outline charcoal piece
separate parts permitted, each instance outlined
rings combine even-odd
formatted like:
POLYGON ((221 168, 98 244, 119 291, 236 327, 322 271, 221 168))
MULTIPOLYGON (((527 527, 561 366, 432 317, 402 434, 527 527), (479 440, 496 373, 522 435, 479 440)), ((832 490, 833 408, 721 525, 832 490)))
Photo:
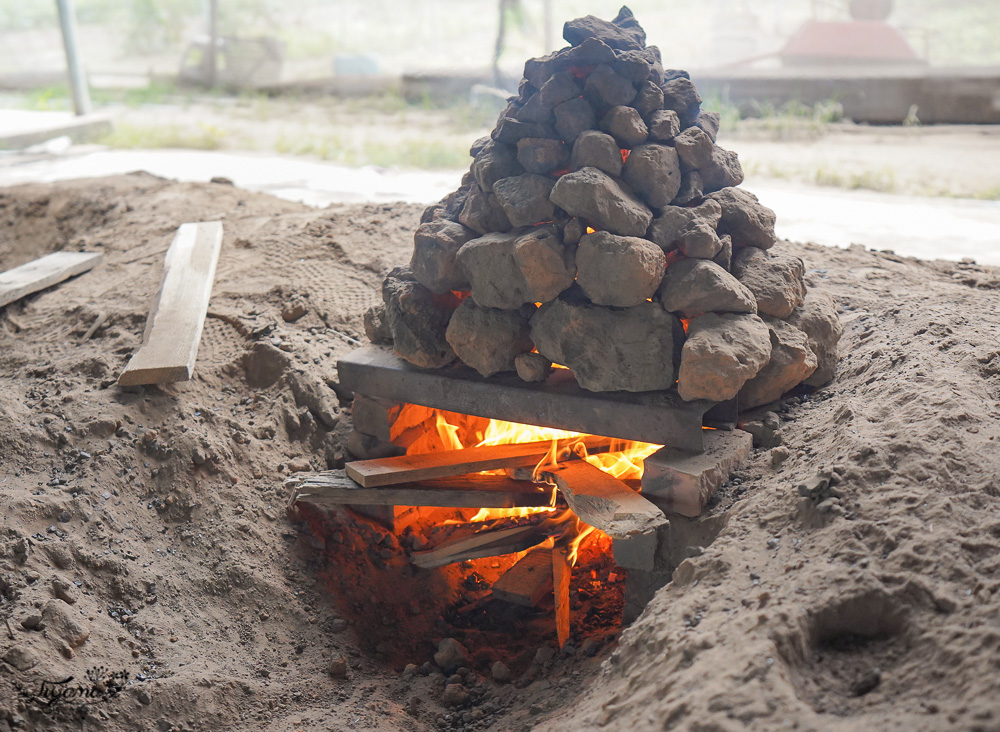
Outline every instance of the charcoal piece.
POLYGON ((611 108, 603 117, 600 122, 600 128, 613 136, 621 148, 631 149, 646 141, 648 134, 648 130, 645 123, 637 110, 629 106, 617 106, 611 108))
POLYGON ((441 294, 453 290, 463 290, 468 288, 468 281, 456 262, 456 254, 463 244, 476 236, 475 232, 463 224, 444 219, 422 224, 416 230, 414 236, 414 245, 410 265, 415 279, 433 292, 441 294))
POLYGON ((674 138, 673 144, 679 155, 682 171, 688 171, 698 169, 710 165, 712 161, 713 141, 701 128, 693 126, 686 129, 674 138))
POLYGON ((515 371, 515 358, 532 350, 533 346, 529 336, 529 319, 536 309, 533 304, 514 310, 504 310, 479 306, 472 298, 466 298, 454 312, 447 327, 446 338, 459 359, 485 377, 504 371, 515 371))
POLYGON ((558 138, 555 129, 549 125, 533 122, 523 122, 508 116, 500 119, 491 136, 495 141, 514 146, 521 139, 526 137, 545 138, 558 138))
POLYGON ((529 98, 517 113, 515 118, 519 121, 526 122, 532 122, 544 124, 552 124, 554 120, 551 107, 544 106, 541 101, 541 93, 536 93, 529 98))
POLYGON ((699 171, 692 170, 690 171, 682 171, 680 188, 672 203, 677 206, 685 206, 695 201, 701 200, 704 196, 702 176, 699 171))
POLYGON ((624 163, 622 177, 625 183, 629 185, 641 199, 651 207, 659 209, 669 205, 680 189, 681 173, 677 152, 672 147, 655 143, 648 143, 633 148, 624 163))
POLYGON ((754 194, 739 188, 728 187, 710 194, 709 198, 721 204, 722 217, 717 230, 731 236, 735 247, 753 246, 763 249, 771 248, 776 241, 775 228, 776 217, 773 210, 762 205, 754 194))
POLYGON ((716 402, 725 401, 735 396, 743 385, 757 374, 768 362, 771 352, 771 342, 768 327, 756 314, 709 313, 690 321, 682 351, 677 383, 678 392, 683 400, 704 399, 716 402))
POLYGON ((690 75, 686 70, 672 69, 665 69, 664 74, 664 83, 681 78, 690 80, 690 75))
POLYGON ((494 191, 510 223, 515 227, 526 226, 554 220, 555 208, 549 197, 554 184, 550 179, 536 174, 527 173, 518 176, 502 179, 494 184, 494 191))
POLYGON ((516 309, 527 303, 546 302, 553 299, 572 284, 575 272, 573 248, 563 246, 553 225, 532 227, 504 234, 490 234, 466 243, 458 253, 458 262, 470 280, 472 297, 479 306, 507 309, 516 309))
POLYGON ((590 391, 623 391, 638 392, 668 389, 674 384, 676 355, 684 337, 679 321, 655 303, 645 302, 633 308, 616 309, 595 305, 582 300, 560 298, 541 307, 531 320, 531 336, 540 354, 571 369, 581 387, 590 391))
POLYGON ((587 100, 581 97, 576 97, 560 104, 554 109, 555 123, 555 130, 560 138, 570 144, 582 133, 596 126, 597 119, 593 108, 587 100))
POLYGON ((656 59, 644 49, 642 50, 630 50, 619 53, 611 65, 612 69, 626 78, 635 83, 647 81, 652 64, 656 59))
POLYGON ((701 111, 694 124, 701 129, 709 136, 713 143, 716 142, 720 126, 720 114, 717 112, 711 112, 701 111))
POLYGON ((538 92, 538 88, 533 85, 526 79, 522 78, 519 84, 517 102, 522 105, 526 104, 528 100, 538 92))
POLYGON ((490 139, 480 150, 471 166, 471 171, 480 188, 485 192, 492 193, 494 183, 501 179, 518 175, 524 172, 517 159, 517 150, 515 146, 500 143, 490 139))
POLYGON ((544 108, 550 110, 571 99, 581 96, 582 88, 575 76, 569 71, 562 71, 551 76, 542 86, 538 95, 540 105, 544 108))
POLYGON ((717 145, 713 149, 712 157, 709 165, 699 170, 702 180, 705 194, 710 193, 729 187, 738 186, 744 179, 743 171, 736 153, 722 148, 717 145))
POLYGON ((567 169, 569 162, 570 148, 564 141, 541 138, 523 138, 518 142, 517 151, 517 160, 528 173, 546 175, 558 170, 567 169))
POLYGON ((720 237, 722 245, 720 252, 711 260, 728 271, 731 271, 731 263, 733 251, 732 241, 730 235, 724 235, 720 237))
POLYGON ((731 274, 709 260, 688 258, 675 262, 668 267, 659 290, 659 297, 664 309, 686 319, 696 318, 709 312, 757 313, 757 306, 753 294, 731 274))
POLYGON ((523 72, 524 79, 532 86, 539 90, 552 75, 557 70, 556 66, 561 56, 565 55, 567 49, 563 49, 552 53, 542 57, 533 58, 526 61, 523 72))
POLYGON ((579 170, 586 167, 598 168, 609 175, 616 177, 620 176, 623 163, 622 153, 618 143, 610 135, 594 130, 589 130, 580 134, 573 145, 570 163, 571 170, 579 170))
POLYGON ((808 339, 809 346, 817 358, 817 368, 803 383, 812 386, 823 386, 835 377, 839 360, 838 343, 843 331, 843 327, 839 320, 836 304, 828 294, 811 289, 806 295, 803 304, 794 310, 787 322, 804 332, 808 339))
POLYGON ((569 219, 563 228, 562 238, 564 245, 575 245, 579 243, 585 231, 585 227, 579 218, 574 217, 569 219))
POLYGON ((470 190, 465 203, 459 217, 459 222, 480 235, 490 232, 501 232, 508 231, 512 227, 499 200, 495 194, 483 191, 478 184, 474 184, 470 190))
POLYGON ((698 256, 702 258, 710 258, 715 256, 721 246, 716 235, 713 246, 704 241, 703 230, 707 229, 713 233, 721 218, 721 207, 716 201, 710 200, 697 207, 692 208, 673 206, 664 207, 659 216, 655 218, 649 229, 648 238, 665 251, 680 247, 700 252, 707 246, 715 250, 710 254, 691 254, 684 250, 685 256, 698 256))
POLYGON ((738 398, 741 409, 750 409, 775 401, 783 394, 801 383, 816 371, 817 357, 809 346, 807 335, 794 326, 779 319, 763 316, 763 320, 768 327, 771 341, 771 353, 768 363, 751 379, 747 381, 739 391, 738 398))
POLYGON ((612 178, 597 168, 587 167, 578 171, 561 176, 556 183, 550 195, 551 201, 572 216, 579 216, 598 229, 625 236, 644 236, 652 219, 652 212, 632 194, 626 191, 612 178))
POLYGON ((662 88, 664 99, 664 109, 674 110, 679 116, 682 129, 693 125, 700 112, 701 99, 692 81, 684 76, 679 76, 663 83, 662 88))
POLYGON ((470 148, 470 156, 474 158, 478 156, 481 151, 491 142, 492 138, 488 136, 484 136, 477 139, 470 148))
POLYGON ((438 204, 441 208, 437 214, 433 214, 432 217, 445 218, 457 222, 460 213, 470 190, 475 181, 470 171, 467 171, 462 177, 460 188, 444 197, 438 204))
POLYGON ((370 307, 365 311, 363 318, 365 333, 370 342, 379 345, 392 345, 392 332, 387 320, 386 310, 384 304, 378 304, 370 307))
POLYGON ((780 253, 775 253, 752 247, 738 249, 733 257, 731 271, 755 295, 760 313, 783 319, 788 318, 796 308, 803 304, 806 292, 804 280, 804 264, 800 258, 780 253))
POLYGON ((633 83, 604 64, 596 68, 587 78, 584 88, 584 95, 597 110, 604 111, 615 106, 628 105, 635 97, 637 93, 633 83))
POLYGON ((591 302, 600 305, 619 307, 633 307, 652 297, 663 278, 666 258, 662 250, 651 242, 643 238, 618 236, 605 231, 583 235, 576 252, 577 282, 591 302))
POLYGON ((551 361, 538 353, 531 352, 519 354, 515 359, 515 365, 518 376, 524 381, 531 383, 544 381, 547 377, 552 365, 551 361))
POLYGON ((563 38, 573 46, 577 46, 589 38, 597 38, 613 49, 622 50, 642 50, 645 46, 645 33, 627 7, 622 7, 620 13, 613 21, 609 22, 591 15, 568 21, 564 24, 563 38))
POLYGON ((396 267, 383 280, 382 293, 386 311, 386 319, 392 334, 393 350, 396 355, 419 367, 426 368, 440 368, 452 362, 456 356, 444 337, 451 311, 444 305, 436 302, 432 292, 413 278, 410 268, 396 267))
POLYGON ((674 137, 680 133, 680 123, 677 113, 672 110, 658 110, 653 112, 649 115, 648 122, 649 136, 651 140, 665 142, 671 141, 674 137))
POLYGON ((632 100, 632 105, 638 112, 645 119, 655 112, 662 111, 663 99, 662 91, 657 84, 651 81, 644 81, 638 85, 638 89, 636 97, 632 100))

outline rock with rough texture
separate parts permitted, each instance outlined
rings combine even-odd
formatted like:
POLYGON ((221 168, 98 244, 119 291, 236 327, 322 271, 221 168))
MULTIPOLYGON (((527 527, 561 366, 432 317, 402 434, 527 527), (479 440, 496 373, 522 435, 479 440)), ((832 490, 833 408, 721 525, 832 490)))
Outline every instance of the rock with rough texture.
POLYGON ((512 675, 508 667, 501 661, 496 661, 491 668, 491 674, 494 681, 501 684, 511 681, 512 675))
POLYGON ((700 172, 693 170, 691 171, 682 171, 681 182, 680 188, 672 203, 679 206, 686 206, 703 198, 703 183, 700 172))
POLYGON ((475 232, 463 224, 443 219, 438 219, 418 226, 414 235, 414 244, 410 267, 416 280, 435 293, 467 289, 468 281, 456 263, 456 254, 463 244, 476 236, 475 232))
POLYGON ((680 247, 685 256, 711 259, 720 251, 721 243, 715 233, 715 229, 721 217, 721 208, 717 202, 709 200, 697 207, 692 208, 673 206, 664 207, 659 215, 651 224, 648 237, 665 251, 680 247))
POLYGON ((512 117, 501 117, 490 136, 497 142, 513 146, 521 139, 526 137, 545 138, 558 138, 556 131, 551 125, 541 123, 520 121, 512 117))
POLYGON ((566 168, 569 161, 570 147, 561 140, 555 140, 543 138, 523 138, 517 142, 518 153, 517 157, 518 161, 528 173, 544 175, 566 168))
POLYGON ((556 131, 560 138, 567 143, 572 144, 582 133, 595 127, 597 122, 596 114, 590 103, 582 97, 576 97, 557 106, 554 111, 556 131))
POLYGON ((596 110, 603 112, 612 107, 622 105, 628 105, 635 97, 637 93, 633 84, 626 78, 616 72, 608 66, 604 65, 597 67, 588 77, 584 87, 584 96, 593 105, 596 110))
POLYGON ((649 138, 654 141, 669 142, 680 133, 680 122, 677 113, 672 110, 661 110, 653 111, 649 116, 647 122, 649 133, 649 138))
POLYGON ((489 140, 476 155, 471 167, 472 174, 482 190, 489 193, 493 193, 493 184, 498 180, 519 175, 524 172, 517 160, 517 150, 513 146, 489 140))
POLYGON ((662 110, 663 100, 662 90, 652 80, 639 83, 636 97, 632 100, 632 105, 644 119, 658 111, 662 110))
POLYGON ((669 205, 676 195, 680 187, 681 173, 678 156, 675 149, 662 144, 651 143, 641 145, 633 149, 624 163, 622 176, 625 183, 629 185, 642 200, 653 208, 661 209, 669 205))
POLYGON ((42 611, 42 619, 48 631, 65 641, 72 648, 77 648, 89 638, 90 630, 85 620, 67 604, 60 599, 52 599, 45 604, 42 611))
POLYGON ((450 707, 456 707, 465 703, 469 698, 469 693, 461 683, 451 683, 446 685, 441 697, 441 700, 444 705, 450 707))
POLYGON ((562 240, 564 244, 568 246, 578 244, 583 235, 585 230, 583 224, 579 218, 574 217, 568 220, 563 228, 562 235, 562 240))
POLYGON ((718 232, 731 235, 735 247, 752 246, 768 250, 776 242, 775 227, 776 218, 773 210, 761 204, 755 195, 743 189, 730 187, 710 194, 708 198, 715 200, 721 205, 721 219, 718 226, 718 232))
POLYGON ((643 236, 652 220, 652 213, 643 203, 627 192, 613 179, 597 168, 586 167, 578 171, 561 176, 553 188, 550 197, 551 201, 572 216, 578 216, 590 223, 596 228, 624 236, 643 236))
POLYGON ((515 359, 519 354, 530 352, 533 346, 529 336, 528 322, 535 309, 534 305, 527 305, 517 310, 503 310, 479 306, 472 298, 466 298, 455 311, 450 319, 446 333, 446 339, 462 362, 473 368, 483 376, 488 377, 499 372, 516 370, 515 359))
POLYGON ((580 134, 574 142, 570 161, 570 168, 575 171, 588 167, 596 168, 612 176, 620 176, 623 163, 621 150, 614 138, 607 134, 594 130, 587 130, 580 134))
POLYGON ((575 273, 574 250, 561 244, 555 226, 539 226, 503 234, 490 234, 466 243, 458 253, 458 262, 471 281, 471 296, 479 306, 514 310, 527 303, 546 302, 553 299, 572 284, 575 273))
POLYGON ((453 638, 445 638, 438 643, 438 649, 434 654, 434 662, 441 670, 447 674, 454 673, 458 668, 471 666, 471 662, 467 650, 460 642, 453 638))
POLYGON ((524 381, 531 383, 544 381, 547 377, 552 365, 551 361, 538 353, 532 352, 528 353, 522 353, 515 358, 515 365, 518 376, 524 381))
POLYGON ((364 327, 367 338, 374 344, 381 345, 391 345, 392 341, 392 336, 391 329, 388 324, 384 304, 378 304, 368 308, 365 312, 363 318, 364 327))
POLYGON ((683 335, 679 321, 656 304, 648 302, 626 309, 613 309, 591 304, 580 298, 561 298, 540 308, 531 321, 531 335, 539 352, 546 357, 571 369, 582 387, 591 391, 629 391, 636 392, 667 389, 674 384, 675 360, 683 335))
POLYGON ((577 281, 589 299, 595 304, 619 307, 631 307, 640 304, 655 293, 663 277, 666 260, 663 250, 644 238, 616 236, 604 230, 583 236, 576 253, 577 281))
POLYGON ((0 659, 17 670, 22 671, 27 671, 36 666, 40 661, 38 655, 28 645, 14 645, 6 651, 0 659))
POLYGON ((554 122, 552 110, 550 107, 546 107, 542 102, 542 97, 538 92, 530 96, 520 110, 518 110, 514 116, 518 121, 527 122, 532 122, 549 125, 554 122))
POLYGON ((246 381, 251 388, 260 389, 265 389, 276 383, 291 365, 288 355, 268 342, 258 341, 252 345, 243 358, 246 381))
POLYGON ((436 303, 430 290, 415 280, 412 271, 407 268, 397 267, 388 274, 383 282, 382 291, 388 324, 392 332, 394 354, 422 368, 440 368, 454 360, 455 355, 444 336, 450 314, 446 306, 436 303))
POLYGON ((613 49, 625 51, 632 50, 641 50, 645 48, 645 33, 628 8, 623 6, 617 17, 613 21, 609 22, 591 15, 568 21, 564 24, 563 38, 573 46, 577 46, 589 38, 597 38, 613 49))
POLYGON ((759 313, 783 319, 788 318, 796 308, 803 304, 806 292, 804 280, 804 265, 801 259, 790 255, 769 252, 753 247, 747 247, 737 251, 733 257, 731 271, 753 293, 757 301, 759 313))
POLYGON ((512 227, 503 208, 495 194, 483 191, 478 184, 472 184, 463 207, 458 217, 461 224, 474 232, 473 236, 495 231, 507 231, 512 227))
POLYGON ((716 142, 720 126, 720 114, 717 112, 709 112, 701 111, 694 124, 703 130, 709 137, 713 143, 716 142))
POLYGON ((815 371, 817 366, 817 358, 809 346, 807 335, 796 327, 778 319, 765 316, 763 319, 769 329, 772 349, 769 361, 761 370, 740 389, 738 396, 741 409, 750 409, 776 400, 783 394, 801 383, 815 371))
POLYGON ((544 107, 550 110, 555 109, 558 105, 582 95, 582 88, 574 75, 568 71, 563 71, 554 74, 542 85, 538 93, 539 102, 544 107))
POLYGON ((540 175, 527 173, 522 175, 501 180, 494 184, 494 191, 510 223, 515 227, 528 226, 542 222, 552 221, 555 213, 554 207, 549 198, 553 185, 551 180, 540 175))
POLYGON ((757 313, 757 306, 752 293, 728 272, 710 260, 689 258, 675 262, 668 267, 659 290, 659 295, 664 309, 687 319, 696 318, 708 312, 757 313))
POLYGON ((728 271, 731 271, 731 263, 733 251, 731 236, 725 235, 719 238, 722 244, 720 252, 711 260, 728 271))
POLYGON ((713 141, 702 129, 696 126, 687 128, 673 139, 674 146, 678 153, 683 170, 694 170, 710 165, 712 161, 713 141))
POLYGON ((617 106, 610 109, 602 118, 600 124, 601 129, 612 135, 621 148, 631 149, 647 140, 648 132, 647 126, 637 110, 629 106, 617 106))
POLYGON ((793 311, 787 322, 801 330, 806 334, 809 346, 817 358, 817 368, 803 383, 812 386, 823 386, 835 377, 839 360, 838 343, 843 331, 843 327, 839 320, 837 306, 833 299, 826 293, 810 290, 807 294, 802 305, 793 311))
POLYGON ((718 402, 733 398, 747 381, 754 377, 769 361, 771 350, 771 342, 768 327, 758 316, 750 314, 710 313, 690 321, 682 352, 677 384, 678 393, 684 400, 705 399, 718 402))
POLYGON ((647 49, 633 50, 619 52, 611 65, 615 71, 636 84, 641 84, 648 79, 652 65, 657 61, 656 56, 647 49))
POLYGON ((703 182, 703 189, 706 194, 720 190, 727 187, 737 186, 743 182, 744 176, 742 168, 736 153, 722 148, 716 145, 713 150, 710 164, 698 170, 703 182))
POLYGON ((349 672, 349 666, 347 660, 342 656, 337 656, 331 660, 328 666, 328 672, 331 677, 335 679, 342 680, 348 678, 349 672))
POLYGON ((677 112, 682 128, 686 128, 694 123, 700 112, 701 98, 691 80, 685 76, 680 76, 664 83, 661 88, 664 96, 664 109, 669 109, 677 112))

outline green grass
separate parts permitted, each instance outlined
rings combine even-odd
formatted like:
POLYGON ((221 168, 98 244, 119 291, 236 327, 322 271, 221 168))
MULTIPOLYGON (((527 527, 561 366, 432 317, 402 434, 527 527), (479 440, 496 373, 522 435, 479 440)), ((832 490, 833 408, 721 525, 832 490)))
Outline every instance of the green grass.
POLYGON ((816 185, 841 188, 852 190, 869 190, 886 193, 894 193, 897 189, 896 175, 894 171, 887 168, 844 173, 821 165, 814 172, 813 181, 816 185))
POLYGON ((842 106, 834 100, 827 100, 810 106, 794 100, 777 107, 770 103, 747 103, 737 106, 726 102, 717 96, 706 98, 703 103, 703 110, 719 112, 720 116, 720 132, 724 137, 761 139, 774 141, 816 139, 826 134, 829 124, 841 121, 843 114, 842 106))
POLYGON ((165 148, 207 150, 221 149, 228 134, 226 130, 209 124, 200 124, 195 128, 176 125, 138 125, 126 123, 118 123, 112 131, 95 141, 113 148, 134 149, 156 149, 165 148))

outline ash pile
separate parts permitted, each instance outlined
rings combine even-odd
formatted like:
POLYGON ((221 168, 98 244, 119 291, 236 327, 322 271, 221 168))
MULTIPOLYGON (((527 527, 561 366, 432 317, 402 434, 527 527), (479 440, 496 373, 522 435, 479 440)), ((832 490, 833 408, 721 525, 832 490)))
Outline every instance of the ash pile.
POLYGON ((367 336, 420 368, 444 368, 457 359, 485 376, 515 370, 526 381, 544 381, 555 364, 571 369, 581 387, 593 391, 655 391, 675 388, 684 400, 726 401, 738 395, 741 409, 769 403, 800 383, 819 386, 834 378, 840 327, 834 302, 826 295, 807 293, 802 260, 775 250, 774 213, 741 187, 743 172, 736 154, 716 144, 720 115, 701 110, 701 98, 686 71, 663 69, 659 48, 645 45, 645 33, 626 6, 612 22, 589 16, 566 22, 563 35, 571 46, 526 63, 518 95, 510 99, 490 137, 477 140, 470 152, 474 160, 459 189, 425 210, 415 235, 411 265, 392 270, 382 284, 383 303, 365 316, 367 336))

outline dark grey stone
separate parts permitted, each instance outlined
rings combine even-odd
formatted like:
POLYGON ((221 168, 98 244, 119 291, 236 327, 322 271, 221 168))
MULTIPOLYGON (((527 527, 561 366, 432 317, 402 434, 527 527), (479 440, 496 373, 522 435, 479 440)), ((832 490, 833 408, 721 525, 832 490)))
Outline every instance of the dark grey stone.
POLYGON ((577 283, 592 302, 599 305, 619 307, 632 307, 640 304, 655 293, 664 275, 666 258, 662 250, 651 242, 643 238, 618 236, 605 231, 582 236, 576 253, 577 283))
MULTIPOLYGON (((494 193, 486 193, 475 183, 470 190, 459 217, 461 224, 479 234, 497 231, 501 232, 510 230, 511 224, 502 206, 494 193)), ((461 289, 459 288, 446 288, 450 289, 461 289)))
POLYGON ((456 223, 445 219, 423 224, 415 230, 413 251, 410 266, 416 280, 436 293, 467 289, 468 281, 456 262, 456 254, 463 244, 476 236, 474 231, 460 223, 456 223))
POLYGON ((645 119, 655 112, 662 111, 663 97, 662 91, 659 86, 651 81, 646 81, 639 84, 637 94, 632 103, 632 105, 640 114, 645 119))
POLYGON ((680 133, 680 123, 677 113, 672 110, 661 110, 654 111, 649 115, 648 122, 649 136, 651 140, 665 142, 671 141, 676 135, 680 133))
POLYGON ((518 150, 517 158, 522 167, 529 173, 544 175, 567 168, 569 163, 570 148, 564 141, 541 138, 524 138, 519 141, 517 146, 518 150))
POLYGON ((663 208, 670 204, 679 190, 681 181, 681 172, 677 152, 672 147, 656 143, 647 143, 633 148, 623 166, 622 178, 644 202, 656 209, 663 208))
POLYGON ((633 84, 608 66, 602 65, 596 68, 587 78, 584 88, 584 95, 596 109, 603 112, 611 107, 629 104, 635 97, 637 92, 633 84))
POLYGON ((622 7, 621 11, 614 21, 608 22, 591 15, 565 22, 563 30, 563 38, 573 46, 577 46, 589 38, 597 38, 613 49, 624 50, 642 50, 645 46, 645 33, 627 7, 622 7))
POLYGON ((446 339, 460 360, 486 378, 502 371, 515 371, 515 358, 520 354, 531 352, 533 345, 529 336, 528 322, 535 309, 533 304, 514 310, 504 310, 479 306, 472 298, 466 298, 453 314, 446 330, 446 339))
POLYGON ((486 192, 492 192, 494 183, 501 179, 518 175, 524 172, 517 160, 517 151, 515 147, 491 140, 482 147, 471 166, 471 171, 476 181, 482 190, 486 192))
POLYGON ((535 93, 528 99, 516 114, 515 118, 520 121, 525 122, 532 122, 544 124, 551 124, 554 122, 552 108, 546 106, 541 102, 542 98, 540 93, 535 93))
POLYGON ((711 164, 699 170, 702 180, 704 193, 711 193, 727 187, 738 186, 744 179, 743 171, 736 153, 722 148, 717 145, 713 149, 711 164))
POLYGON ((555 209, 549 198, 554 183, 548 178, 535 174, 527 173, 497 181, 494 185, 494 191, 510 222, 514 227, 526 226, 553 220, 555 209))
POLYGON ((622 153, 618 143, 610 135, 594 130, 589 130, 580 134, 574 142, 570 161, 570 166, 573 171, 588 167, 598 168, 609 175, 616 177, 620 176, 623 163, 622 153))
POLYGON ((432 292, 415 280, 409 268, 397 267, 390 272, 383 282, 382 289, 383 300, 386 308, 386 318, 392 332, 394 353, 415 365, 424 368, 440 368, 454 360, 455 355, 445 339, 445 331, 451 313, 446 307, 436 302, 432 292))
POLYGON ((682 129, 686 128, 694 123, 700 112, 701 98, 691 80, 683 76, 678 77, 665 82, 662 87, 664 98, 664 109, 671 109, 678 113, 682 129))
POLYGON ((693 208, 674 206, 664 207, 649 229, 648 237, 665 251, 681 247, 686 256, 693 256, 701 258, 713 258, 722 246, 714 231, 721 217, 721 206, 715 201, 707 201, 701 205, 693 208), (712 233, 706 240, 706 230, 712 233))
POLYGON ((581 134, 585 131, 593 128, 596 124, 597 119, 593 108, 587 100, 581 97, 576 97, 557 106, 554 111, 556 132, 560 138, 570 144, 581 134))
POLYGON ((583 90, 578 80, 570 71, 562 71, 551 76, 542 86, 538 94, 540 105, 550 110, 571 99, 581 96, 583 90))
POLYGON ((682 170, 688 171, 702 168, 712 163, 713 141, 701 128, 692 126, 688 128, 675 137, 673 141, 674 146, 680 158, 682 170))
POLYGON ((496 141, 513 146, 521 139, 526 137, 547 138, 558 138, 558 135, 553 127, 549 125, 535 122, 523 122, 511 117, 502 117, 490 136, 496 141))
POLYGON ((579 216, 598 229, 625 236, 644 236, 652 219, 652 213, 642 202, 626 191, 612 178, 597 168, 588 167, 560 177, 553 188, 550 197, 551 201, 572 216, 579 216))
POLYGON ((735 247, 751 246, 768 250, 776 242, 775 227, 776 216, 772 210, 760 204, 756 196, 748 191, 738 188, 729 187, 710 194, 709 198, 715 200, 721 205, 722 215, 718 228, 720 232, 731 236, 735 247))
POLYGON ((687 258, 673 263, 668 267, 659 290, 659 296, 664 309, 686 319, 696 318, 708 312, 757 313, 757 306, 752 293, 728 272, 710 260, 687 258))
POLYGON ((718 134, 720 126, 720 116, 718 112, 711 112, 701 111, 694 124, 702 129, 711 139, 713 143, 717 141, 718 134))
POLYGON ((648 130, 646 125, 639 113, 635 108, 628 106, 617 106, 611 108, 602 118, 600 124, 601 129, 612 135, 621 148, 631 149, 646 141, 648 134, 648 130))
POLYGON ((804 263, 797 257, 751 247, 738 249, 732 259, 732 273, 755 295, 760 313, 783 319, 788 318, 796 308, 803 304, 806 292, 804 280, 804 263))

